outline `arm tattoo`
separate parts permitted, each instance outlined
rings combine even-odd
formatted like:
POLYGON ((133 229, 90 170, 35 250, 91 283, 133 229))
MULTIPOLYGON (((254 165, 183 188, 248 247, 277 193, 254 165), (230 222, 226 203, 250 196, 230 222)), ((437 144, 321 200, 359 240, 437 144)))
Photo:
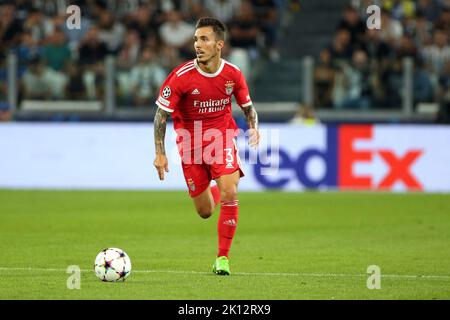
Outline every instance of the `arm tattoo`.
POLYGON ((250 105, 250 106, 242 108, 241 108, 243 111, 249 128, 258 129, 258 116, 256 111, 253 106, 254 105, 250 105))
POLYGON ((161 154, 165 155, 165 144, 164 144, 166 129, 167 119, 169 115, 169 113, 165 111, 160 108, 158 108, 154 118, 154 132, 155 148, 156 154, 161 154))

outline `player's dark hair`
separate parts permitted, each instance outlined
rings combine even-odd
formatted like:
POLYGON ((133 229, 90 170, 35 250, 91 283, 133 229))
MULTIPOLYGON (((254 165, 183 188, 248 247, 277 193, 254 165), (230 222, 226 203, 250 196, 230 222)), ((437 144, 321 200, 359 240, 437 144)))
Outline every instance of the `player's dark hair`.
POLYGON ((226 39, 227 30, 225 24, 219 20, 215 18, 209 17, 203 17, 198 20, 196 24, 196 29, 204 27, 212 27, 214 32, 216 35, 217 39, 225 41, 226 39))

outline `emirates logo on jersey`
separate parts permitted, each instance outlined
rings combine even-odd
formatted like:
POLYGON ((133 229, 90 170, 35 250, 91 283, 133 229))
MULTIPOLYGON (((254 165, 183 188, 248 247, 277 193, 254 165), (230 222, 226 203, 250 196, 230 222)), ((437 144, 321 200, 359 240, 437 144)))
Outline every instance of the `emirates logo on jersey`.
POLYGON ((231 95, 233 92, 234 87, 235 85, 234 81, 228 80, 225 84, 225 91, 227 95, 231 95))
POLYGON ((210 99, 205 101, 201 101, 197 100, 194 101, 194 107, 198 108, 198 113, 203 113, 219 112, 224 110, 231 102, 231 98, 228 97, 228 98, 217 100, 210 99))
POLYGON ((227 105, 231 102, 230 98, 226 98, 224 99, 215 100, 211 99, 203 101, 195 100, 194 101, 194 107, 200 108, 217 107, 223 107, 227 105))

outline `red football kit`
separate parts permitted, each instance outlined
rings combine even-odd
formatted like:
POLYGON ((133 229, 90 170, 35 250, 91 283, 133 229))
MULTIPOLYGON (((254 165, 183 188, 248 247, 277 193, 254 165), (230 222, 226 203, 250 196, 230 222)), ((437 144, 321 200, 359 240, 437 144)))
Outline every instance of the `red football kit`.
POLYGON ((241 176, 243 176, 235 140, 238 128, 232 116, 232 95, 236 100, 237 104, 244 108, 252 104, 245 78, 239 68, 223 59, 218 70, 213 74, 202 72, 195 59, 183 64, 172 71, 161 87, 159 96, 156 102, 159 108, 171 113, 177 135, 177 144, 182 160, 182 167, 191 198, 197 196, 209 186, 210 181, 224 175, 240 170, 241 176))

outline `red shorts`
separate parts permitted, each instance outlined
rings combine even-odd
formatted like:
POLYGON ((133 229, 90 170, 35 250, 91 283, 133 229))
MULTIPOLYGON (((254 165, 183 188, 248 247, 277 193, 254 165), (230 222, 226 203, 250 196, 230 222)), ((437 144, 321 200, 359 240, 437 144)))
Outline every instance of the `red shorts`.
POLYGON ((182 162, 182 167, 187 186, 191 197, 195 197, 199 195, 209 187, 211 180, 217 179, 221 176, 231 174, 239 170, 240 172, 240 177, 244 176, 241 166, 238 150, 234 144, 229 148, 224 148, 223 152, 216 157, 215 156, 215 161, 211 161, 199 163, 186 164, 182 162))

